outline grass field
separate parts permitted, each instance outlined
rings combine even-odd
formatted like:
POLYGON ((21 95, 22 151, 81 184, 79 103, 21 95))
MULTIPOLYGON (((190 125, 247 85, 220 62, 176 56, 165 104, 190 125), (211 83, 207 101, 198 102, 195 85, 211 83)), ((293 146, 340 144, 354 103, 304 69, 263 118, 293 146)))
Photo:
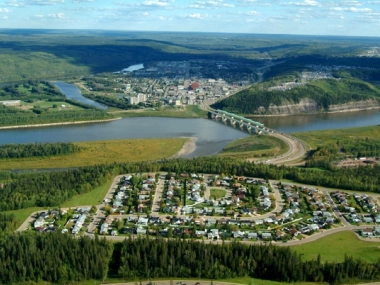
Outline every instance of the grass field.
POLYGON ((292 246, 291 248, 303 255, 304 260, 316 259, 319 253, 322 261, 337 262, 343 261, 345 255, 352 256, 355 258, 360 258, 368 262, 376 262, 380 257, 380 243, 371 242, 367 242, 359 239, 356 234, 350 231, 345 231, 319 239, 319 240, 301 245, 292 246))
POLYGON ((21 108, 25 106, 28 107, 33 108, 33 106, 39 107, 42 109, 48 109, 53 112, 56 111, 62 111, 79 110, 83 110, 83 108, 73 105, 66 103, 68 102, 60 101, 56 101, 52 102, 44 100, 40 100, 42 101, 39 101, 31 103, 23 102, 21 108), (53 109, 53 105, 57 105, 57 107, 53 109), (62 105, 65 105, 65 108, 62 107, 62 105))
POLYGON ((19 225, 20 225, 34 212, 46 209, 47 208, 39 207, 33 207, 29 208, 17 210, 14 210, 2 212, 4 213, 11 214, 15 215, 16 219, 19 221, 19 225))
POLYGON ((223 151, 218 155, 223 156, 243 158, 266 157, 271 157, 281 155, 288 151, 289 147, 286 143, 279 139, 271 136, 267 136, 251 135, 253 136, 246 137, 233 142, 223 149, 223 151))
POLYGON ((226 191, 222 189, 213 188, 211 189, 210 190, 210 198, 214 198, 216 200, 223 198, 226 194, 226 191))
POLYGON ((178 152, 187 140, 186 138, 167 138, 163 139, 141 139, 119 140, 84 142, 74 143, 81 148, 81 151, 70 155, 36 158, 14 159, 0 159, 0 170, 19 169, 37 169, 64 168, 85 166, 117 162, 125 162, 142 161, 164 159, 172 156, 178 152))
POLYGON ((117 112, 116 115, 123 117, 164 117, 187 118, 207 118, 207 112, 201 110, 195 105, 193 106, 178 107, 172 106, 164 106, 157 109, 153 108, 145 109, 134 110, 123 112, 117 112))
POLYGON ((102 185, 97 187, 92 190, 91 192, 83 194, 73 196, 71 199, 65 202, 60 206, 62 207, 69 207, 86 206, 84 205, 92 206, 101 204, 108 190, 112 183, 113 179, 102 185))
POLYGON ((357 128, 339 129, 319 131, 307 132, 294 133, 292 135, 305 141, 310 144, 311 148, 316 148, 317 146, 326 144, 340 140, 347 139, 357 138, 361 138, 380 139, 380 125, 375 126, 363 127, 357 128))

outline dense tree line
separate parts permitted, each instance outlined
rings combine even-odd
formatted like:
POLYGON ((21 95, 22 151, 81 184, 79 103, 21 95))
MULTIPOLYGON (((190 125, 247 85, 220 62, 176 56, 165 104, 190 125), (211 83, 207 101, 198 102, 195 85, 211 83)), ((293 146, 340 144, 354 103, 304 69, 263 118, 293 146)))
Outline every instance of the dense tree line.
POLYGON ((43 281, 65 284, 71 281, 79 281, 93 279, 98 279, 102 280, 107 276, 109 262, 112 251, 112 244, 102 240, 94 240, 87 238, 75 239, 68 235, 59 233, 39 235, 28 233, 21 234, 9 234, 0 239, 0 284, 11 284, 30 281, 36 282, 43 281))
POLYGON ((15 84, 3 86, 0 90, 0 96, 1 100, 23 100, 31 102, 35 100, 43 100, 45 99, 57 101, 64 100, 65 96, 52 84, 50 82, 44 81, 29 80, 22 84, 15 84))
POLYGON ((119 278, 132 279, 141 278, 143 279, 169 277, 220 279, 247 276, 264 279, 289 282, 306 281, 312 281, 338 283, 356 280, 377 280, 380 276, 380 263, 370 264, 348 257, 341 263, 322 263, 320 259, 309 261, 302 261, 301 256, 287 247, 277 247, 269 245, 246 245, 239 243, 225 243, 221 245, 181 240, 171 240, 140 238, 125 240, 114 252, 114 261, 111 267, 116 270, 119 278))
POLYGON ((0 145, 0 158, 18 158, 35 157, 48 156, 65 155, 75 153, 81 149, 73 143, 31 143, 29 144, 10 144, 0 145))
POLYGON ((74 195, 88 192, 95 187, 103 184, 115 175, 120 174, 142 172, 153 172, 164 171, 178 173, 206 173, 240 175, 269 179, 288 179, 302 183, 350 190, 374 192, 380 193, 380 166, 336 169, 322 172, 318 170, 261 164, 254 164, 249 162, 223 158, 211 157, 203 157, 187 160, 183 159, 149 162, 113 164, 87 167, 58 172, 11 174, 0 193, 0 211, 26 208, 36 206, 57 206, 70 198, 74 195))
POLYGON ((0 240, 0 284, 12 284, 24 282, 38 282, 45 281, 62 284, 93 279, 102 280, 107 277, 116 277, 129 280, 164 278, 201 278, 216 279, 240 277, 247 276, 257 278, 287 282, 308 281, 327 282, 331 284, 375 280, 380 279, 380 262, 370 263, 348 257, 342 262, 321 262, 319 257, 315 260, 303 261, 300 255, 288 247, 280 247, 269 245, 247 245, 236 242, 224 243, 220 245, 180 239, 145 238, 127 239, 114 245, 104 239, 83 237, 76 239, 67 234, 53 233, 40 235, 35 233, 4 234, 0 240))
POLYGON ((13 107, 6 107, 0 104, 0 126, 26 125, 41 124, 53 123, 66 122, 83 121, 98 120, 110 119, 112 116, 103 111, 93 109, 85 110, 76 110, 57 112, 41 112, 38 114, 32 112, 24 111, 19 110, 13 107))
POLYGON ((310 158, 327 157, 337 158, 340 155, 347 156, 351 156, 356 158, 363 157, 376 157, 380 156, 380 141, 372 139, 366 138, 358 138, 354 139, 349 139, 339 140, 334 143, 325 144, 317 147, 317 149, 310 152, 309 156, 310 158))
POLYGON ((126 99, 122 98, 118 99, 110 97, 95 95, 87 93, 85 93, 82 95, 88 98, 104 105, 121 109, 126 109, 124 110, 133 109, 137 109, 140 107, 137 105, 129 104, 126 99))
POLYGON ((18 221, 14 215, 12 214, 0 213, 0 233, 11 232, 17 229, 19 225, 18 222, 18 221))

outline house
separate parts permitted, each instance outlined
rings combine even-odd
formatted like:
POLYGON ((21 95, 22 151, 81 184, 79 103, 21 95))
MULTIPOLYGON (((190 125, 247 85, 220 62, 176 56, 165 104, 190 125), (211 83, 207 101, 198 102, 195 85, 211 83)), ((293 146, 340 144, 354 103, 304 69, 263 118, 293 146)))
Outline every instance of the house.
POLYGON ((108 233, 108 229, 109 225, 108 223, 104 222, 101 226, 99 233, 100 234, 106 234, 108 233))
POLYGON ((38 228, 43 227, 44 223, 45 225, 45 220, 41 215, 34 223, 34 228, 38 228))
POLYGON ((138 222, 137 220, 137 224, 143 226, 147 226, 149 221, 149 219, 147 218, 139 217, 138 222))
POLYGON ((199 237, 204 236, 207 234, 207 229, 203 230, 196 230, 195 232, 195 236, 199 237))
POLYGON ((265 223, 270 224, 268 223, 273 223, 274 222, 272 218, 265 218, 264 221, 265 223))
POLYGON ((243 238, 245 234, 243 231, 237 230, 239 231, 234 231, 232 232, 232 236, 235 238, 243 238))
POLYGON ((250 239, 257 239, 258 238, 258 234, 257 233, 249 232, 247 234, 247 238, 250 239))
POLYGON ((138 229, 137 227, 136 234, 140 235, 138 234, 142 234, 145 235, 147 231, 147 230, 140 227, 138 229))
POLYGON ((208 234, 208 238, 211 239, 219 239, 219 230, 217 229, 211 229, 209 233, 208 234))
POLYGON ((365 216, 364 218, 363 216, 363 221, 366 223, 372 223, 373 221, 372 217, 365 216))
POLYGON ((311 224, 309 226, 308 224, 308 228, 311 230, 309 231, 315 231, 319 230, 319 228, 317 224, 311 224))
POLYGON ((373 230, 370 228, 365 228, 367 229, 362 229, 361 232, 361 236, 366 237, 372 237, 373 235, 373 230))
POLYGON ((293 228, 289 230, 290 235, 294 237, 298 236, 300 233, 297 229, 293 228))
POLYGON ((217 220, 213 218, 209 218, 206 222, 206 226, 210 226, 215 225, 217 221, 215 221, 217 220))
POLYGON ((264 221, 262 220, 256 220, 254 221, 256 225, 260 225, 264 224, 264 221))
POLYGON ((272 239, 272 234, 270 233, 262 233, 262 239, 267 240, 272 239))
POLYGON ((149 223, 152 224, 160 224, 162 222, 160 218, 158 217, 150 217, 149 219, 149 223))

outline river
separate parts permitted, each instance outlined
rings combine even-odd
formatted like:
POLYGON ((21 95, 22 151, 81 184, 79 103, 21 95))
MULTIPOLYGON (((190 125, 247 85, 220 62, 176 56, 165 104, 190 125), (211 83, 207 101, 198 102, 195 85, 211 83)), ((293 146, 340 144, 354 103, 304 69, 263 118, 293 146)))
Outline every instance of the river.
POLYGON ((77 101, 85 104, 94 106, 100 109, 106 110, 108 107, 87 98, 82 95, 80 91, 75 85, 63 82, 56 81, 52 83, 68 98, 68 99, 77 101))
MULTIPOLYGON (((189 158, 199 156, 215 155, 231 142, 250 135, 239 130, 211 120, 203 119, 188 119, 168 118, 142 117, 140 118, 126 118, 112 122, 76 125, 57 126, 21 129, 0 130, 0 145, 10 143, 73 142, 103 140, 149 138, 192 137, 196 137, 196 151, 184 157, 189 158)), ((377 125, 380 121, 380 110, 371 111, 328 114, 308 115, 296 116, 252 118, 271 128, 287 133, 329 129, 377 125)), ((76 98, 72 98, 82 102, 86 99, 82 96, 77 88, 73 85, 62 82, 55 82, 64 94, 75 94, 76 98), (78 92, 72 92, 75 88, 78 92)))

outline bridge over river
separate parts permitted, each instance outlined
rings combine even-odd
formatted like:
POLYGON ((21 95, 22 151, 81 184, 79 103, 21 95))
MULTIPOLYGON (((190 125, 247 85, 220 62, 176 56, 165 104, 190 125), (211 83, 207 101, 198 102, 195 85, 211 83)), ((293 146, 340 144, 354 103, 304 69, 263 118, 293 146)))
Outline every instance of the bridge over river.
POLYGON ((248 131, 249 133, 266 134, 270 133, 274 133, 275 131, 270 129, 266 127, 262 123, 251 120, 238 115, 221 110, 208 109, 209 114, 209 118, 223 121, 225 124, 230 123, 231 126, 236 127, 240 127, 240 129, 248 131))
POLYGON ((217 121, 220 120, 225 124, 229 124, 233 127, 237 128, 238 127, 242 130, 254 134, 260 134, 270 135, 279 139, 285 142, 289 146, 289 150, 285 153, 270 160, 266 159, 265 163, 278 164, 291 165, 298 164, 300 160, 304 159, 307 149, 307 148, 301 141, 294 137, 290 135, 282 133, 264 126, 264 124, 243 117, 238 115, 221 110, 216 110, 208 108, 208 114, 209 118, 217 121))

